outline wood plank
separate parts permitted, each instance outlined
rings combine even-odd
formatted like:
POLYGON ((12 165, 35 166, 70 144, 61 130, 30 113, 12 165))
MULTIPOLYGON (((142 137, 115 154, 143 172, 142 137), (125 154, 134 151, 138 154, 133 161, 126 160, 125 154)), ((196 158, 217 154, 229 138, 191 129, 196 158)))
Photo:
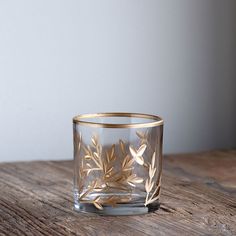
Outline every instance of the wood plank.
POLYGON ((212 235, 236 235, 236 149, 227 151, 215 151, 196 154, 172 155, 164 157, 164 165, 161 200, 161 207, 157 212, 139 216, 128 216, 112 217, 78 213, 73 211, 72 182, 73 165, 72 161, 61 161, 6 163, 0 164, 0 235, 128 235, 212 235))

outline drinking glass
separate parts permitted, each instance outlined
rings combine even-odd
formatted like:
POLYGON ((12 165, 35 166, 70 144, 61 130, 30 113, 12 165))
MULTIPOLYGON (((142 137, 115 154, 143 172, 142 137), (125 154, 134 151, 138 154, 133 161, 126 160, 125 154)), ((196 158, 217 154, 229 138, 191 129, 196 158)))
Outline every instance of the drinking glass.
POLYGON ((99 113, 91 114, 79 115, 73 118, 74 150, 74 210, 82 212, 89 212, 107 215, 127 215, 142 214, 154 211, 159 208, 159 202, 161 182, 162 162, 163 119, 160 116, 136 113, 99 113))

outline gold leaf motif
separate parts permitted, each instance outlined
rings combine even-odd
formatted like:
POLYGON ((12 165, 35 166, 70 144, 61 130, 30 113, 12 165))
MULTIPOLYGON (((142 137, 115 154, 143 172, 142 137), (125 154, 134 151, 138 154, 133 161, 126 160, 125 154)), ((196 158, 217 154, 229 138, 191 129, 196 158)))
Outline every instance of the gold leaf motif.
POLYGON ((136 131, 136 135, 140 138, 140 145, 147 144, 145 145, 150 146, 148 141, 149 137, 149 134, 148 129, 144 132, 136 131))
MULTIPOLYGON (((118 197, 114 195, 108 197, 98 196, 91 200, 92 193, 109 192, 114 188, 114 191, 121 190, 132 193, 132 189, 138 185, 143 183, 144 179, 133 173, 134 165, 133 167, 134 162, 148 169, 148 179, 146 179, 145 184, 146 195, 145 206, 157 200, 159 196, 160 187, 153 192, 154 185, 154 181, 153 179, 156 173, 155 160, 155 151, 153 154, 150 164, 144 162, 143 155, 147 147, 147 143, 143 143, 137 150, 134 146, 130 145, 129 146, 130 155, 126 153, 125 142, 119 139, 119 145, 112 144, 110 148, 103 151, 103 147, 100 143, 97 135, 93 135, 91 139, 91 145, 84 145, 81 140, 82 140, 81 133, 79 139, 83 152, 83 156, 81 159, 81 164, 78 171, 79 177, 79 190, 80 194, 79 201, 93 204, 97 209, 102 210, 103 208, 103 204, 115 207, 117 203, 128 202, 132 200, 132 195, 125 197, 118 197), (98 173, 95 175, 100 177, 98 177, 87 185, 87 189, 84 189, 84 182, 89 174, 94 171, 98 173), (116 158, 117 152, 122 154, 121 158, 116 158), (120 169, 115 168, 119 160, 120 165, 120 169)), ((137 131, 139 138, 144 138, 143 134, 142 134, 137 131)))
POLYGON ((152 158, 151 165, 153 169, 155 166, 155 153, 154 151, 152 158))
POLYGON ((90 155, 85 155, 84 158, 89 160, 90 159, 93 157, 90 155))
POLYGON ((92 155, 92 151, 89 145, 87 147, 84 145, 82 145, 83 150, 85 154, 89 159, 90 156, 90 159, 92 155))
POLYGON ((102 205, 96 202, 93 203, 96 208, 100 210, 104 210, 103 209, 102 205))
POLYGON ((90 168, 92 168, 91 164, 87 163, 86 162, 86 166, 90 168))
POLYGON ((109 162, 114 161, 116 159, 115 152, 115 145, 114 143, 110 149, 110 151, 106 151, 106 158, 107 160, 105 161, 109 162))
POLYGON ((103 209, 102 205, 99 203, 100 199, 99 195, 98 197, 96 197, 93 201, 94 206, 98 209, 101 210, 103 209))
POLYGON ((136 135, 141 139, 144 139, 145 138, 145 134, 140 132, 141 131, 136 131, 136 135))
POLYGON ((110 155, 110 160, 113 160, 114 158, 115 148, 115 144, 113 144, 111 148, 110 155))
POLYGON ((155 163, 155 152, 154 152, 152 157, 151 164, 150 166, 149 164, 149 177, 151 180, 154 176, 156 172, 155 163))
POLYGON ((120 199, 114 196, 110 196, 112 197, 108 197, 104 202, 104 204, 111 205, 112 207, 116 207, 114 206, 118 203, 116 202, 120 200, 120 199))
POLYGON ((153 203, 155 201, 159 199, 159 196, 157 196, 155 197, 150 199, 147 204, 153 203))
POLYGON ((145 188, 146 192, 150 192, 149 184, 150 186, 149 182, 149 179, 147 179, 145 184, 145 188))
POLYGON ((153 183, 149 178, 148 180, 146 180, 145 188, 147 193, 150 193, 154 185, 154 181, 153 183))
POLYGON ((120 138, 119 142, 120 148, 123 155, 127 154, 126 153, 125 148, 125 144, 120 138))
POLYGON ((145 206, 146 206, 151 203, 155 201, 159 198, 160 188, 160 182, 159 184, 156 188, 154 192, 152 193, 151 197, 149 197, 150 193, 152 190, 154 186, 155 181, 154 183, 153 177, 155 176, 156 170, 155 165, 155 161, 156 155, 154 151, 151 162, 151 164, 149 164, 149 179, 146 180, 145 187, 146 193, 145 206), (155 196, 156 194, 158 195, 156 196, 155 196), (158 194, 156 193, 158 192, 158 194))
POLYGON ((114 207, 118 204, 116 203, 124 203, 129 202, 132 198, 128 196, 126 197, 119 197, 115 196, 111 196, 107 198, 102 202, 107 205, 112 205, 110 206, 114 207))
POLYGON ((91 158, 99 169, 102 169, 102 160, 101 162, 100 157, 95 151, 92 156, 91 157, 91 158))
POLYGON ((142 156, 145 151, 146 147, 146 145, 144 144, 140 146, 138 150, 136 150, 131 144, 129 147, 130 152, 134 159, 139 165, 143 165, 144 164, 144 160, 142 156))
POLYGON ((102 145, 98 144, 96 148, 97 148, 97 151, 100 156, 102 155, 102 145))
POLYGON ((151 196, 150 198, 145 201, 145 206, 159 199, 160 193, 160 182, 151 196))
POLYGON ((132 165, 134 161, 134 159, 130 157, 129 153, 124 159, 122 163, 122 171, 126 171, 131 170, 133 169, 132 165))
POLYGON ((93 135, 91 139, 92 143, 94 146, 95 148, 97 146, 98 142, 98 136, 97 135, 93 135))
POLYGON ((156 171, 156 168, 149 168, 149 177, 151 180, 154 176, 156 171))
POLYGON ((127 181, 127 183, 133 187, 135 187, 135 184, 140 183, 144 182, 143 181, 143 179, 139 177, 136 176, 136 174, 131 174, 133 175, 128 176, 127 181))
POLYGON ((143 182, 143 178, 139 177, 137 177, 132 181, 135 183, 142 183, 143 182))

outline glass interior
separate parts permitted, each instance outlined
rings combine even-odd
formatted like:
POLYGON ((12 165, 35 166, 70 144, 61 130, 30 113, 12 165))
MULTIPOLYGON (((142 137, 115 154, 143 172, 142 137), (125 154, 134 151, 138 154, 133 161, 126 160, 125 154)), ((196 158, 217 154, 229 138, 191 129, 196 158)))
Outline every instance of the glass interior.
POLYGON ((150 117, 150 118, 137 117, 119 116, 110 116, 112 117, 106 116, 105 115, 103 116, 95 117, 97 116, 91 117, 79 117, 79 120, 86 122, 89 122, 103 124, 140 124, 149 123, 159 121, 162 119, 158 118, 154 118, 156 119, 150 117))

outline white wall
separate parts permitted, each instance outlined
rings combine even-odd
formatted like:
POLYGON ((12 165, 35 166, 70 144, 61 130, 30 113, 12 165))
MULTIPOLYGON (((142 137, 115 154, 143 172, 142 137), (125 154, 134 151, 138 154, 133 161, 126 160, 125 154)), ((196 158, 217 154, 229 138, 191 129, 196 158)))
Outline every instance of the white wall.
POLYGON ((60 0, 20 1, 8 1, 0 0, 0 161, 43 159, 72 159, 72 116, 81 113, 107 111, 129 111, 159 114, 164 117, 165 123, 164 153, 199 151, 218 148, 236 147, 236 97, 235 93, 236 85, 236 0, 223 0, 96 0, 64 1, 60 0))

